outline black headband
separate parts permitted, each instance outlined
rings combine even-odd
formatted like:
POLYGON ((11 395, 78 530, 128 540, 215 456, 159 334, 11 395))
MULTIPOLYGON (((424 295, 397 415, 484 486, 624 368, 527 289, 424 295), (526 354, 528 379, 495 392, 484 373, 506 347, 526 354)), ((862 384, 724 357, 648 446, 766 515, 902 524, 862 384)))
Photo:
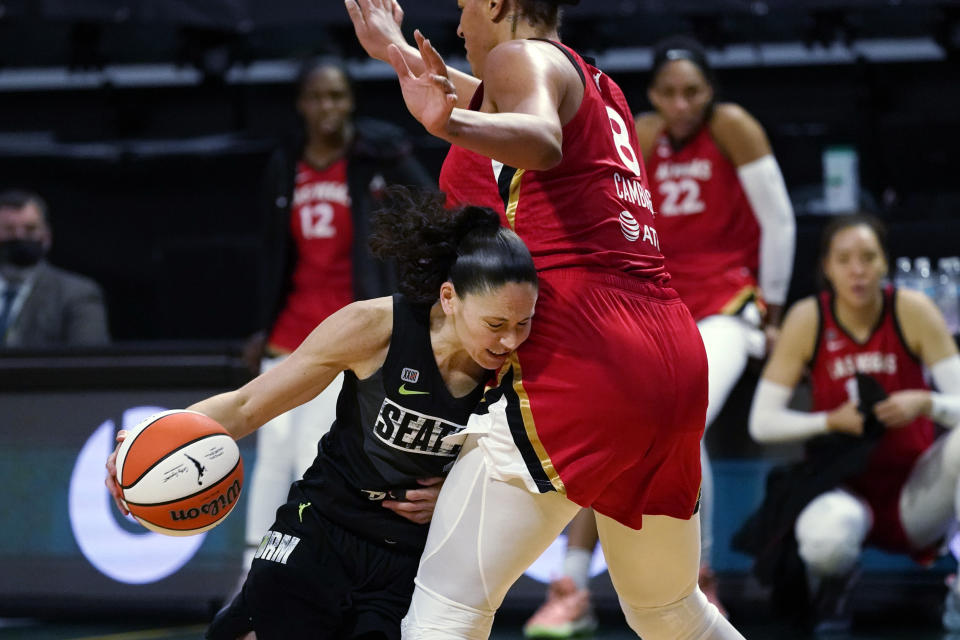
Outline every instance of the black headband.
POLYGON ((705 53, 698 47, 692 47, 686 44, 683 38, 677 38, 675 42, 666 42, 655 48, 653 63, 651 71, 654 78, 666 63, 681 60, 686 60, 692 63, 702 72, 708 83, 712 85, 716 84, 714 76, 705 53))
POLYGON ((681 48, 671 48, 665 52, 664 57, 667 61, 672 61, 681 59, 685 59, 695 63, 699 66, 701 66, 701 56, 699 56, 689 49, 681 48))

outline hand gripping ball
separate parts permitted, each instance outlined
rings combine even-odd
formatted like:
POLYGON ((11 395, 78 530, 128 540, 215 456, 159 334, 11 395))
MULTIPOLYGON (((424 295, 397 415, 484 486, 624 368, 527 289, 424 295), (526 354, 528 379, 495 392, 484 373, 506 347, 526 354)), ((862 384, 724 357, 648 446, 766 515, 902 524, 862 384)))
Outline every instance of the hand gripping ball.
POLYGON ((195 535, 217 526, 236 505, 243 484, 243 467, 238 446, 229 433, 216 421, 200 413, 184 410, 172 410, 152 415, 130 430, 119 448, 116 461, 117 477, 125 504, 133 516, 145 527, 159 533, 175 536, 195 535))

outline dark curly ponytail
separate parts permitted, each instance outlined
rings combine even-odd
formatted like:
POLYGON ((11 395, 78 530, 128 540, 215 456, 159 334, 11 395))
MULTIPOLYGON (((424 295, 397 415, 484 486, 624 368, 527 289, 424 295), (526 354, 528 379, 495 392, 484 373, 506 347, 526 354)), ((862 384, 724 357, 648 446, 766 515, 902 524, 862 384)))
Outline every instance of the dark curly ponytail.
POLYGON ((384 204, 373 219, 370 246, 377 258, 396 260, 400 275, 399 291, 414 301, 431 302, 437 299, 441 285, 449 279, 460 296, 484 292, 510 282, 527 282, 537 286, 537 275, 529 250, 514 232, 500 225, 499 215, 485 207, 466 206, 451 210, 445 208, 445 198, 442 193, 409 189, 401 186, 391 186, 386 190, 384 204))

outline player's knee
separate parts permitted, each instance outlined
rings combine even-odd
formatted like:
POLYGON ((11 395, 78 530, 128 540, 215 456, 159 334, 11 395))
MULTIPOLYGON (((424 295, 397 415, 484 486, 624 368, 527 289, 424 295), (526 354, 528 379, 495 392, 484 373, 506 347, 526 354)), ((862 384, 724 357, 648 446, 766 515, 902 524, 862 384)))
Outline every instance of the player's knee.
POLYGON ((453 601, 438 594, 424 590, 418 585, 415 589, 409 610, 401 623, 401 633, 403 640, 442 640, 451 639, 484 640, 489 637, 495 612, 476 609, 453 601))
POLYGON ((621 606, 630 627, 645 640, 691 640, 710 637, 721 619, 719 612, 713 604, 709 603, 698 587, 689 595, 674 603, 657 607, 636 607, 621 600, 621 606))
POLYGON ((811 572, 821 576, 840 575, 850 570, 858 559, 864 539, 870 527, 869 515, 856 498, 847 494, 836 492, 818 497, 805 508, 796 522, 795 529, 799 555, 811 572))
POLYGON ((811 540, 804 540, 799 542, 799 554, 807 567, 813 574, 821 576, 829 576, 840 575, 850 570, 856 562, 860 552, 860 547, 850 540, 838 536, 834 537, 818 537, 811 540))

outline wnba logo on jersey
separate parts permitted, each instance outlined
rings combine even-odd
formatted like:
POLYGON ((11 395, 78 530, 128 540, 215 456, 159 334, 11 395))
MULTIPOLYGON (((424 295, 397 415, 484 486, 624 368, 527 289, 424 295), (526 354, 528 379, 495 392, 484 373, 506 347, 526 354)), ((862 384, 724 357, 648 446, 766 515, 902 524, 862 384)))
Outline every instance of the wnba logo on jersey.
POLYGON ((388 398, 385 398, 374 426, 374 433, 379 440, 391 447, 411 452, 437 456, 453 457, 459 452, 460 446, 444 444, 442 439, 448 435, 461 431, 465 427, 451 423, 438 418, 418 413, 397 405, 388 398))
POLYGON ((416 383, 419 378, 419 371, 415 369, 409 368, 403 368, 401 372, 401 380, 405 382, 416 383))

